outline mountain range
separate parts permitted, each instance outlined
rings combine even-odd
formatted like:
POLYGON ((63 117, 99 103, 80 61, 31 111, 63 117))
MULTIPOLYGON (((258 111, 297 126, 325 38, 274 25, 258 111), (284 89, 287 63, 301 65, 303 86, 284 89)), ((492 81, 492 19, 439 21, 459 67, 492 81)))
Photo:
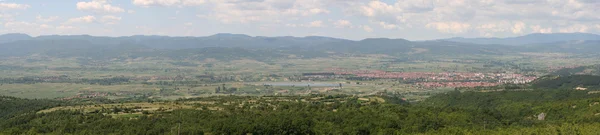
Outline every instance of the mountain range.
POLYGON ((513 45, 522 45, 537 44, 548 43, 559 42, 570 41, 593 40, 600 40, 600 35, 593 34, 587 33, 560 33, 548 34, 534 33, 536 34, 531 34, 523 36, 516 37, 502 38, 465 38, 457 37, 459 38, 441 39, 441 40, 457 42, 469 43, 480 44, 492 44, 513 45))
POLYGON ((339 54, 385 54, 395 56, 459 55, 477 54, 500 55, 523 52, 549 52, 572 53, 596 53, 600 48, 600 35, 581 33, 557 33, 555 34, 532 34, 518 37, 502 38, 456 38, 425 41, 411 41, 403 39, 371 38, 357 41, 337 38, 313 36, 305 37, 265 37, 259 36, 255 37, 241 34, 219 34, 203 37, 179 37, 157 36, 143 36, 107 37, 83 35, 53 35, 33 37, 23 34, 10 34, 0 35, 0 56, 29 56, 34 54, 61 57, 89 57, 98 58, 160 56, 188 59, 198 59, 216 57, 227 59, 262 57, 260 59, 279 58, 285 56, 293 55, 304 58, 323 57, 339 54))

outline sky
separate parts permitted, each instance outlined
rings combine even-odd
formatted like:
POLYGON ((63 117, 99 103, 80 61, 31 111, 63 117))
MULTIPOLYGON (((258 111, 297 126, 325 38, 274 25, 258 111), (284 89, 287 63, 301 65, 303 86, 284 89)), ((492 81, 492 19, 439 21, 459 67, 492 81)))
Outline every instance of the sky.
POLYGON ((358 40, 368 38, 402 38, 412 40, 424 40, 457 37, 512 37, 535 33, 569 33, 578 32, 600 34, 600 0, 184 0, 0 0, 0 34, 13 33, 25 33, 33 36, 46 35, 77 35, 112 36, 151 35, 182 36, 207 36, 219 33, 247 34, 253 36, 324 36, 358 40))

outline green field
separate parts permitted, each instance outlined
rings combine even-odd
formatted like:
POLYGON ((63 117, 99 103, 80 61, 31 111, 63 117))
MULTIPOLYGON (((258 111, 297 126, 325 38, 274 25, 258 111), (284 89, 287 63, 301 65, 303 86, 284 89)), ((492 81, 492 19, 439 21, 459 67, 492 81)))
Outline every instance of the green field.
POLYGON ((0 87, 0 95, 4 95, 27 98, 61 98, 75 96, 84 92, 109 92, 113 93, 126 92, 130 95, 107 96, 111 98, 126 98, 142 94, 155 98, 172 99, 221 95, 214 90, 223 84, 227 87, 234 87, 238 89, 237 93, 229 94, 250 95, 305 95, 310 93, 337 94, 366 95, 385 91, 402 93, 412 100, 421 100, 435 93, 442 92, 453 89, 425 89, 415 88, 408 84, 393 82, 393 80, 381 80, 357 81, 340 79, 326 80, 318 80, 314 82, 325 82, 342 83, 347 86, 342 89, 324 87, 320 88, 284 87, 266 88, 262 86, 246 85, 261 82, 289 82, 291 77, 299 77, 302 73, 313 72, 331 72, 331 68, 340 68, 348 70, 358 70, 373 71, 377 70, 393 72, 479 72, 483 73, 498 72, 533 74, 541 76, 551 72, 551 67, 563 67, 596 64, 600 62, 596 57, 584 58, 577 54, 555 53, 524 53, 504 56, 492 55, 463 56, 445 57, 427 57, 411 60, 403 60, 399 61, 396 57, 387 55, 373 55, 337 56, 305 59, 295 58, 274 59, 269 61, 260 61, 249 59, 243 59, 227 61, 212 59, 198 60, 172 60, 160 57, 142 57, 131 59, 94 60, 83 63, 80 58, 60 58, 31 56, 27 57, 17 57, 0 59, 0 68, 4 68, 0 74, 4 78, 66 76, 72 79, 101 79, 121 76, 133 78, 140 78, 163 77, 144 81, 133 81, 126 83, 103 85, 64 82, 27 84, 19 83, 3 83, 0 87), (199 80, 194 77, 200 75, 210 75, 226 79, 226 81, 208 82, 199 80), (188 84, 150 85, 143 83, 156 83, 161 81, 174 83, 185 81, 198 81, 192 85, 188 84), (180 77, 184 80, 171 80, 176 77, 180 77), (360 81, 362 85, 355 85, 360 81))

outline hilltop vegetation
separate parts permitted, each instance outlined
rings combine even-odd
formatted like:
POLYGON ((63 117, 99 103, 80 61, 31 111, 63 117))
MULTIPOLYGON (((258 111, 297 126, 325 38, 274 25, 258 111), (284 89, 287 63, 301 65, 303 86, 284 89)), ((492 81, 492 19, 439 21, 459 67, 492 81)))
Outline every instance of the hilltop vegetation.
POLYGON ((582 66, 571 68, 566 68, 558 70, 550 74, 554 75, 557 75, 566 76, 579 74, 592 75, 600 75, 600 65, 591 65, 587 66, 582 66))
POLYGON ((596 129, 586 129, 597 125, 600 118, 600 95, 571 90, 539 90, 537 91, 511 91, 482 93, 478 92, 452 92, 434 96, 423 102, 411 104, 396 104, 379 100, 367 101, 353 96, 305 97, 265 97, 261 98, 231 97, 203 98, 179 100, 174 104, 195 106, 191 108, 136 113, 128 112, 129 108, 124 108, 123 104, 108 108, 94 111, 74 110, 58 110, 42 113, 29 113, 14 117, 0 122, 1 133, 8 134, 38 133, 47 134, 173 134, 177 133, 186 134, 291 134, 509 134, 513 133, 558 134, 584 134, 595 133, 596 129))
POLYGON ((584 75, 572 75, 568 76, 547 76, 539 79, 534 82, 532 86, 536 88, 555 89, 570 89, 581 88, 593 90, 596 90, 600 89, 600 76, 584 75))
POLYGON ((15 116, 31 114, 43 109, 47 109, 51 107, 59 106, 59 105, 63 104, 62 102, 58 101, 43 99, 33 99, 35 100, 17 98, 13 97, 4 96, 0 96, 0 120, 6 120, 15 116))

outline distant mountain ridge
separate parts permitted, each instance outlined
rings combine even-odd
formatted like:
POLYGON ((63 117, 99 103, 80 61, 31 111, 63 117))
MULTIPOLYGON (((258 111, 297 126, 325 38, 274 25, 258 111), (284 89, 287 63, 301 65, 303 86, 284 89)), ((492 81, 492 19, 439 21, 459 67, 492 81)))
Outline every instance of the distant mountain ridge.
MULTIPOLYGON (((48 41, 65 40, 84 40, 94 44, 108 45, 129 44, 134 44, 143 45, 147 47, 159 49, 188 49, 193 48, 216 47, 243 47, 270 48, 279 47, 302 46, 316 45, 333 42, 347 41, 349 40, 336 38, 312 36, 304 37, 264 37, 260 36, 254 37, 242 34, 235 34, 222 33, 203 37, 180 37, 158 36, 148 36, 140 35, 117 37, 90 36, 88 35, 49 35, 30 38, 29 40, 44 40, 48 41)), ((3 43, 9 43, 8 41, 3 43)))
POLYGON ((0 44, 3 43, 7 43, 17 41, 24 40, 28 40, 34 38, 26 34, 12 33, 14 34, 8 34, 0 35, 0 44))
MULTIPOLYGON (((356 41, 357 40, 351 40, 338 38, 318 36, 295 37, 291 36, 268 37, 264 36, 252 36, 241 34, 221 33, 209 36, 199 37, 190 37, 192 36, 182 37, 161 36, 153 35, 139 35, 115 37, 80 35, 45 35, 34 37, 25 34, 14 33, 8 34, 0 35, 0 43, 6 43, 23 40, 37 40, 41 39, 48 40, 71 39, 81 39, 88 40, 93 43, 94 40, 101 40, 104 42, 110 41, 129 42, 137 43, 146 41, 148 42, 152 42, 156 40, 172 40, 176 41, 205 42, 211 40, 217 40, 235 46, 241 46, 240 43, 235 43, 230 40, 244 41, 243 44, 250 44, 254 42, 263 42, 260 44, 283 44, 277 42, 282 42, 286 41, 288 45, 281 45, 284 46, 291 46, 295 42, 299 42, 302 44, 319 44, 325 42, 356 41)), ((445 39, 439 39, 436 41, 447 41, 465 43, 489 45, 487 44, 508 45, 526 45, 546 43, 573 41, 600 40, 600 35, 588 33, 555 33, 549 34, 535 33, 522 36, 503 38, 464 38, 460 37, 445 39)), ((381 40, 388 40, 388 38, 368 38, 358 41, 381 40)), ((391 39, 389 40, 410 41, 403 39, 391 39)), ((420 41, 411 41, 415 43, 420 41)), ((214 48, 219 46, 210 46, 214 48)))
MULTIPOLYGON (((418 41, 411 41, 404 39, 370 38, 359 41, 319 36, 297 37, 286 36, 280 37, 251 36, 240 34, 230 34, 225 33, 202 37, 180 37, 158 36, 145 36, 141 35, 118 37, 108 37, 84 35, 53 35, 33 37, 23 34, 14 34, 0 35, 0 56, 28 56, 38 54, 59 57, 85 57, 102 59, 120 57, 144 57, 161 56, 173 58, 185 59, 221 58, 225 60, 244 58, 262 59, 283 58, 289 56, 303 58, 325 57, 340 54, 384 54, 392 56, 435 56, 468 55, 500 55, 515 54, 523 52, 546 52, 569 53, 597 53, 600 48, 600 40, 571 40, 575 39, 594 39, 598 35, 578 33, 566 34, 535 34, 512 38, 509 40, 521 39, 543 39, 555 36, 566 35, 565 39, 556 37, 552 40, 543 40, 544 43, 534 43, 528 40, 522 40, 530 44, 517 46, 500 44, 492 45, 485 45, 473 43, 444 40, 418 41)), ((498 40, 508 40, 510 39, 494 39, 498 40)))
POLYGON ((481 44, 492 44, 513 45, 523 45, 534 44, 549 43, 569 41, 586 40, 600 40, 600 35, 593 34, 587 33, 557 33, 549 34, 536 33, 518 37, 500 38, 459 38, 441 39, 439 40, 458 42, 466 43, 481 44))

